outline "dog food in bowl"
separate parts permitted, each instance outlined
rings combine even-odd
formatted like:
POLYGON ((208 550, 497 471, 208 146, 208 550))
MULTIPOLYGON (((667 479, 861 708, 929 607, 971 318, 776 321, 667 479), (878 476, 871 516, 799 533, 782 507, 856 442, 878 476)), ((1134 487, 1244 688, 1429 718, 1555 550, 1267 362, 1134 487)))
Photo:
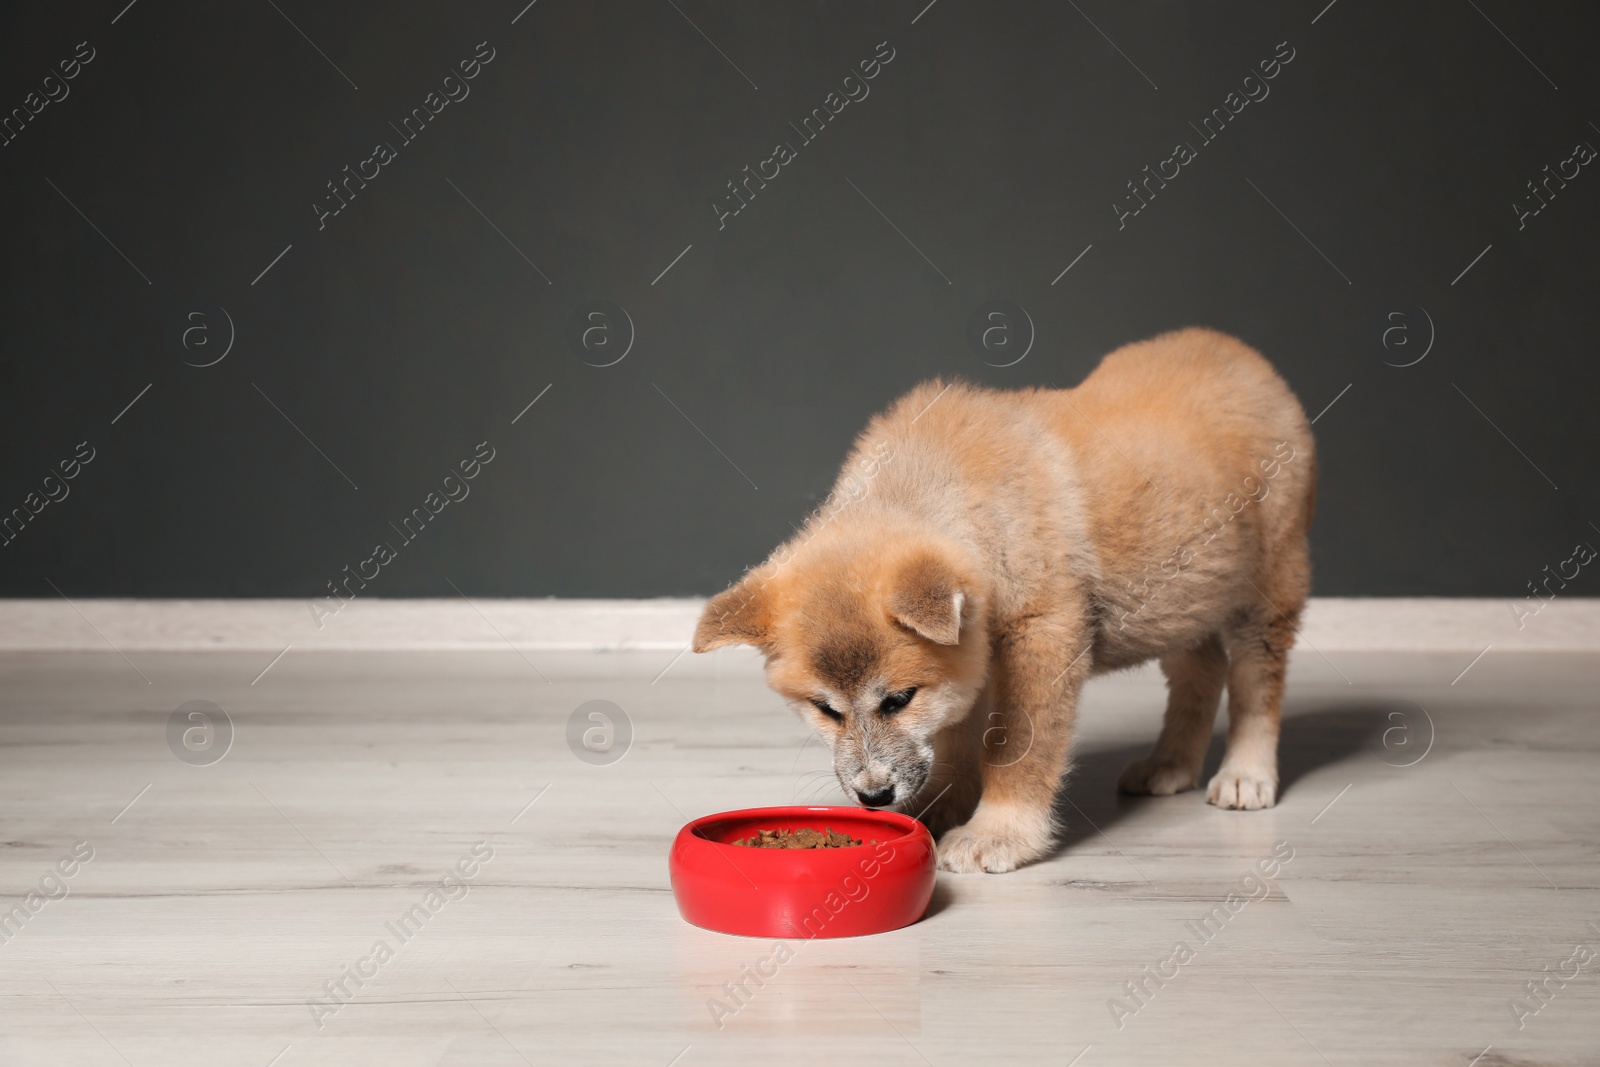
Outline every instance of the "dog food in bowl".
POLYGON ((825 828, 821 831, 811 828, 791 830, 781 828, 773 830, 758 830, 756 834, 746 838, 736 839, 730 843, 737 846, 764 848, 836 848, 859 846, 864 842, 860 839, 825 828))

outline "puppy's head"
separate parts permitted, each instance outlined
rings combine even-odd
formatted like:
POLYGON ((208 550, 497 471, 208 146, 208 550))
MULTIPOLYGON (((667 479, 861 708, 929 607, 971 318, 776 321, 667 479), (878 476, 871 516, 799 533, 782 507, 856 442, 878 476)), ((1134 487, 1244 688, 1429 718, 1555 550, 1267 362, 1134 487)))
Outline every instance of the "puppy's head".
POLYGON ((935 733, 965 718, 981 689, 987 669, 986 591, 980 572, 956 546, 931 537, 875 531, 815 538, 797 550, 787 549, 707 604, 693 640, 696 653, 731 644, 755 645, 766 655, 767 680, 815 729, 832 750, 835 772, 846 794, 868 807, 910 806, 933 772, 935 733))

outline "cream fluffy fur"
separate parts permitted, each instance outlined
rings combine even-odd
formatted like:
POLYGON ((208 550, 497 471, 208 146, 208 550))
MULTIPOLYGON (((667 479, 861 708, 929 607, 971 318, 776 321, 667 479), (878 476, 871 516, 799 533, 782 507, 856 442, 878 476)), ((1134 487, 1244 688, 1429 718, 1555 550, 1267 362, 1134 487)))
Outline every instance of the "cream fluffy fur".
POLYGON ((1190 328, 1118 349, 1075 389, 1002 391, 935 382, 921 385, 868 424, 826 506, 763 565, 708 603, 694 638, 696 652, 742 642, 766 654, 768 682, 807 718, 831 747, 840 783, 865 803, 919 813, 940 837, 940 864, 949 871, 1008 871, 1046 855, 1054 842, 1054 799, 1069 766, 1078 693, 1088 677, 1158 658, 1170 683, 1165 723, 1151 756, 1129 765, 1118 784, 1126 792, 1166 795, 1197 786, 1222 690, 1229 690, 1229 743, 1206 800, 1223 808, 1262 809, 1276 803, 1276 751, 1286 658, 1309 587, 1308 534, 1314 503, 1315 461, 1310 427, 1295 397, 1263 357, 1233 337, 1190 328))

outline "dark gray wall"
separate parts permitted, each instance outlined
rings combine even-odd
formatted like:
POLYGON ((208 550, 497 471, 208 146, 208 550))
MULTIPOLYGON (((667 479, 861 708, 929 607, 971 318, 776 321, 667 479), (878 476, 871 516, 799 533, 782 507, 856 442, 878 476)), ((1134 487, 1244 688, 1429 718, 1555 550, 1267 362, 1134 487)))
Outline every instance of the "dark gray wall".
POLYGON ((95 457, 0 552, 3 595, 312 596, 385 539, 400 548, 368 594, 627 596, 712 592, 758 560, 818 502, 863 420, 921 378, 955 374, 993 385, 1074 384, 1115 345, 1196 322, 1237 333, 1269 355, 1315 415, 1323 470, 1314 553, 1320 594, 1511 594, 1597 531, 1595 304, 1600 167, 1566 163, 1579 141, 1598 146, 1594 5, 1449 2, 980 4, 965 0, 833 4, 575 3, 321 5, 292 0, 208 4, 116 1, 12 7, 0 19, 0 108, 27 107, 30 91, 60 93, 0 148, 6 236, 0 292, 0 510, 37 503, 47 474, 86 440, 95 457), (998 299, 1026 309, 1036 337, 1016 366, 988 367, 966 337, 975 311, 998 299), (411 545, 391 529, 485 439, 496 457, 411 545), (809 145, 792 128, 885 40, 895 56, 809 145), (494 57, 410 144, 393 127, 485 40, 494 57), (1209 145, 1193 127, 1286 41, 1294 57, 1209 145), (1182 141, 1198 153, 1138 216, 1117 220, 1128 182, 1182 141), (318 222, 328 183, 383 141, 396 155, 339 215, 318 222), (713 205, 783 140, 797 156, 723 228, 713 205), (1546 165, 1579 171, 1535 217, 1515 214, 1546 165), (587 351, 574 341, 576 316, 609 306, 612 348, 587 351), (95 56, 69 83, 44 81, 85 40, 95 56))

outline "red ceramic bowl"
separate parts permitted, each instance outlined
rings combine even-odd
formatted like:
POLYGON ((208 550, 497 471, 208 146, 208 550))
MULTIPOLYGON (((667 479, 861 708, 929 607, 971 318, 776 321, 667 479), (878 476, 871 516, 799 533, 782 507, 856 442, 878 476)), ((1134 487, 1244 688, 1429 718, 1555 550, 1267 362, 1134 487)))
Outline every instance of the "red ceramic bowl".
POLYGON ((747 936, 808 939, 858 936, 897 929, 918 921, 927 910, 936 878, 936 848, 927 827, 911 817, 894 812, 834 806, 791 806, 748 809, 700 817, 681 828, 669 855, 669 874, 680 913, 690 924, 716 931, 747 936), (765 849, 730 844, 764 829, 830 829, 864 841, 860 846, 819 849, 765 849))

